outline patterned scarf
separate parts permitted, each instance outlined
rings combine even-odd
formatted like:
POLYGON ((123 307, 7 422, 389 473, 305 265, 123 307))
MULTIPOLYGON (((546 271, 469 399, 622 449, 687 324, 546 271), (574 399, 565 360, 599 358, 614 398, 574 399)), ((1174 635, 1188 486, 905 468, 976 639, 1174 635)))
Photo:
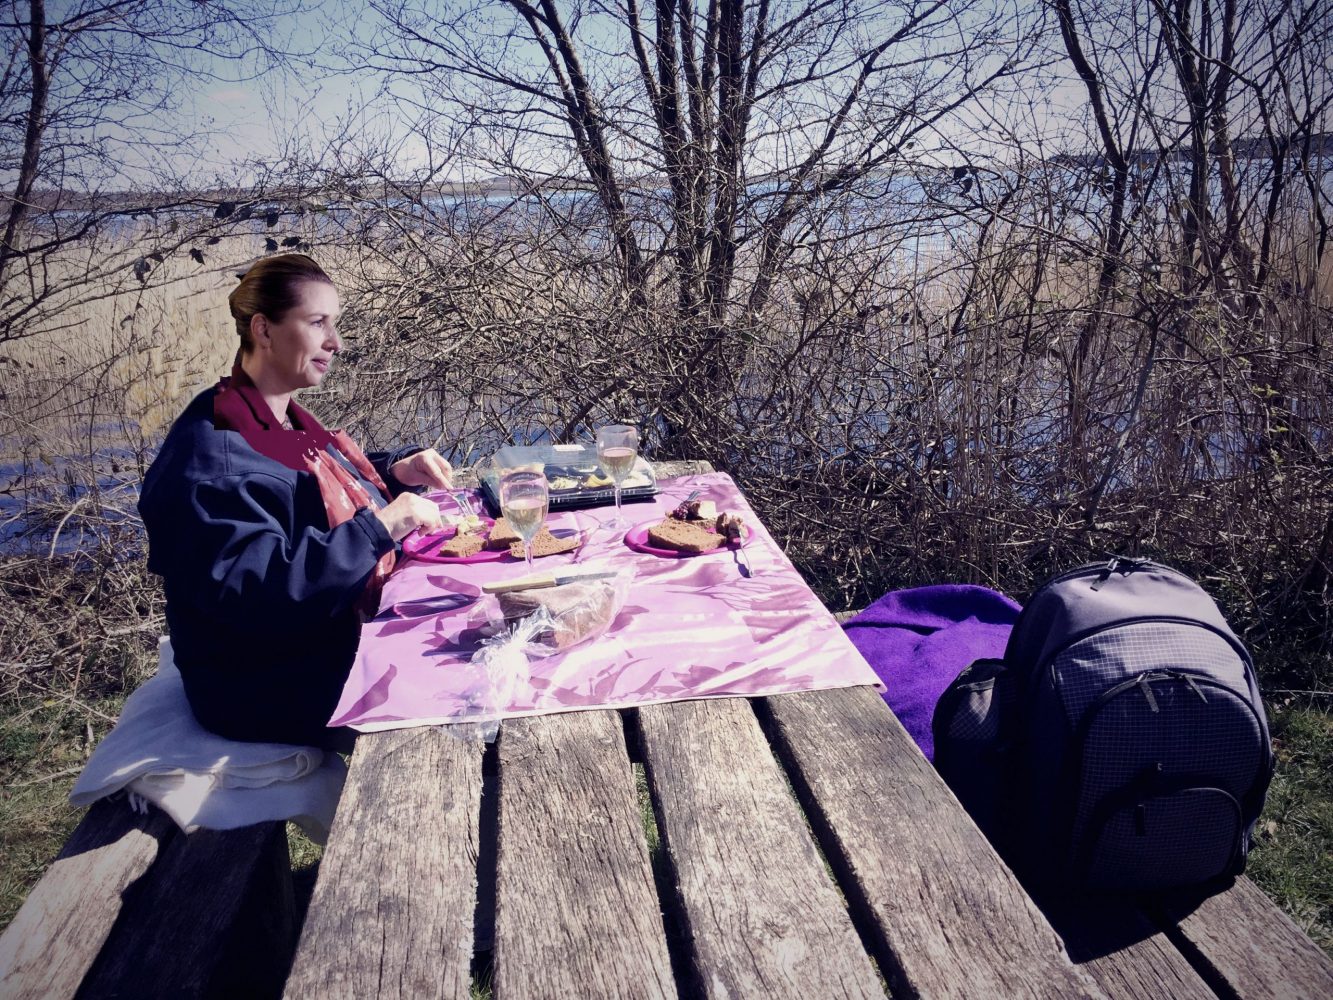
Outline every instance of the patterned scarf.
MULTIPOLYGON (((309 472, 317 481, 330 529, 350 519, 363 507, 380 507, 389 500, 389 489, 361 450, 343 430, 327 431, 312 414, 292 400, 287 407, 291 430, 282 429, 253 380, 245 373, 237 359, 230 377, 218 381, 214 404, 214 427, 239 432, 254 450, 293 470, 309 472), (369 493, 332 454, 339 454, 381 493, 373 502, 369 493)), ((365 620, 377 612, 380 590, 396 562, 393 550, 380 558, 355 606, 365 620)))

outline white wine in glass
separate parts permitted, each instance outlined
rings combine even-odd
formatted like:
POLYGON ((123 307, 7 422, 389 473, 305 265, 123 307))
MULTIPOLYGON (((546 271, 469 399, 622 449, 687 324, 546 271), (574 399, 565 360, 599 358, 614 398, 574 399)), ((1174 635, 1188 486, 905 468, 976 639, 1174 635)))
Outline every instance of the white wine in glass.
POLYGON ((522 541, 528 570, 532 571, 532 540, 543 524, 548 511, 549 495, 548 483, 544 474, 535 472, 516 472, 505 476, 500 483, 500 497, 502 514, 522 541))
POLYGON ((614 530, 622 530, 628 527, 621 515, 621 487, 633 470, 637 456, 639 437, 635 427, 627 425, 610 425, 598 429, 596 433, 597 455, 604 471, 613 481, 616 512, 614 520, 607 526, 614 530))

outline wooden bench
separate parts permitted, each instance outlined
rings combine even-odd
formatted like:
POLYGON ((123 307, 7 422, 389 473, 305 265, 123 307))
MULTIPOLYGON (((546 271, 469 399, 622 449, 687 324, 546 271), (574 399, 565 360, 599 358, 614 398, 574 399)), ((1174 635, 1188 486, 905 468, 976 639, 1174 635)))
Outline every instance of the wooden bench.
POLYGON ((295 940, 290 867, 284 823, 264 823, 232 831, 198 831, 187 836, 163 813, 151 807, 146 815, 134 812, 123 796, 95 802, 0 939, 0 995, 4 1000, 119 997, 131 998, 260 997, 280 995, 295 940))
POLYGON ((1111 996, 1283 998, 1325 998, 1333 996, 1333 965, 1318 947, 1247 878, 1242 877, 1228 890, 1207 896, 1186 891, 1129 902, 1097 898, 1048 903, 1045 913, 1062 936, 1073 960, 1090 973, 1111 996))
MULTIPOLYGON (((469 996, 479 929, 495 920, 494 975, 498 995, 642 996, 716 995, 779 997, 881 995, 880 975, 897 991, 922 995, 1176 997, 1325 997, 1333 995, 1333 965, 1248 879, 1206 900, 1183 894, 1143 905, 1098 898, 1036 910, 872 691, 657 705, 634 713, 591 712, 506 723, 498 746, 484 749, 429 728, 378 734, 361 739, 286 992, 292 996, 469 996), (662 849, 657 872, 651 867, 630 768, 637 762, 648 775, 662 849), (478 897, 499 896, 497 913, 478 912, 478 897)), ((285 841, 279 824, 185 837, 161 814, 139 816, 115 802, 95 805, 0 942, 0 997, 270 996, 280 992, 293 947, 285 841)))

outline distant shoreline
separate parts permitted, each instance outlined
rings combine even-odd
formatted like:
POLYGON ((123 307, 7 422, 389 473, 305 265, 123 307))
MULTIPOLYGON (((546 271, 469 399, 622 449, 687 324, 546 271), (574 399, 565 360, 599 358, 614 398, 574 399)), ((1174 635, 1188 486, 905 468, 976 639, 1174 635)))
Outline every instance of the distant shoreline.
MULTIPOLYGON (((182 191, 128 191, 86 192, 38 189, 31 198, 32 207, 39 210, 152 212, 173 208, 204 208, 230 202, 255 214, 319 196, 320 188, 290 187, 263 189, 240 186, 182 191)), ((354 196, 375 198, 391 196, 395 189, 409 190, 420 196, 441 198, 517 196, 538 191, 594 193, 594 187, 584 178, 550 177, 535 181, 509 176, 494 176, 475 181, 418 182, 410 179, 389 182, 349 183, 346 193, 354 196)), ((1231 153, 1238 160, 1266 159, 1272 155, 1267 136, 1232 140, 1231 153)), ((1105 154, 1091 151, 1084 153, 1063 153, 1048 157, 1045 162, 1060 167, 1105 167, 1105 154)), ((1191 150, 1181 147, 1165 155, 1156 150, 1136 150, 1125 156, 1132 168, 1140 168, 1159 159, 1180 160, 1191 156, 1191 150)), ((1333 131, 1309 136, 1312 157, 1333 159, 1333 131)), ((664 189, 670 186, 665 176, 645 175, 622 184, 631 189, 664 189)), ((970 166, 930 165, 923 162, 916 166, 944 176, 974 169, 970 166)), ((749 185, 772 183, 773 176, 757 176, 746 180, 749 185)), ((1298 150, 1289 146, 1285 153, 1289 158, 1298 150)))

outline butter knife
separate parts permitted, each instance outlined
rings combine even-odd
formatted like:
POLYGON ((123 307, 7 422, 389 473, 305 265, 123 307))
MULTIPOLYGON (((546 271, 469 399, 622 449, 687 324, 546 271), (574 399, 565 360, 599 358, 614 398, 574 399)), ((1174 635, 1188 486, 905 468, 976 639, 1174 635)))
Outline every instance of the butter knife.
POLYGON ((592 572, 590 573, 562 574, 546 574, 530 576, 508 581, 502 581, 483 584, 481 590, 489 594, 494 594, 553 587, 572 583, 608 579, 616 576, 617 572, 592 572))

